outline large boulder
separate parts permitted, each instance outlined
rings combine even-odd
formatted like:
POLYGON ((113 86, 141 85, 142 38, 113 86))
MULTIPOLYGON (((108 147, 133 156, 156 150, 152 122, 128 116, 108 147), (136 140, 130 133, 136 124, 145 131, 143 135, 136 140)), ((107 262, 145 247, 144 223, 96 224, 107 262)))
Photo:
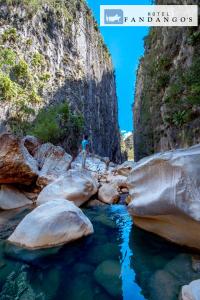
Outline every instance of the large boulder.
MULTIPOLYGON (((104 174, 106 172, 107 168, 107 163, 108 165, 106 158, 102 158, 96 155, 89 154, 87 155, 86 164, 86 169, 92 172, 100 174, 104 174)), ((72 163, 71 165, 72 169, 80 170, 82 167, 82 154, 80 153, 77 157, 72 163)))
POLYGON ((18 183, 20 184, 29 185, 35 182, 37 178, 38 174, 38 166, 37 162, 30 154, 25 146, 23 141, 16 137, 8 133, 0 134, 0 184, 18 183))
POLYGON ((120 197, 119 194, 117 187, 115 184, 111 184, 105 183, 100 188, 98 192, 98 199, 103 202, 109 204, 113 204, 118 202, 120 197))
POLYGON ((43 187, 57 179, 60 176, 66 174, 70 166, 72 159, 71 155, 67 154, 64 149, 59 146, 54 146, 54 145, 50 143, 46 143, 46 144, 41 145, 36 152, 34 156, 35 158, 38 162, 40 170, 39 176, 37 180, 37 185, 41 187, 43 187))
POLYGON ((188 285, 183 286, 181 291, 180 300, 200 300, 200 279, 193 281, 188 285))
POLYGON ((71 202, 64 199, 56 199, 42 205, 36 208, 23 219, 12 234, 8 239, 8 241, 18 246, 23 247, 29 249, 35 249, 52 247, 64 244, 75 240, 93 233, 93 227, 90 221, 83 213, 80 209, 71 202))
POLYGON ((16 188, 10 185, 1 185, 0 188, 0 209, 5 210, 13 209, 21 207, 32 204, 32 201, 28 199, 25 195, 16 188))
POLYGON ((44 188, 39 195, 37 201, 37 206, 56 198, 63 198, 74 202, 78 206, 82 205, 83 203, 87 201, 97 192, 98 188, 98 184, 96 180, 86 171, 70 170, 63 176, 62 176, 44 188))
POLYGON ((194 248, 200 249, 200 144, 190 148, 171 151, 164 153, 159 153, 144 159, 135 164, 134 169, 128 178, 129 191, 132 200, 128 207, 130 212, 134 218, 135 224, 142 228, 155 233, 176 243, 194 248))

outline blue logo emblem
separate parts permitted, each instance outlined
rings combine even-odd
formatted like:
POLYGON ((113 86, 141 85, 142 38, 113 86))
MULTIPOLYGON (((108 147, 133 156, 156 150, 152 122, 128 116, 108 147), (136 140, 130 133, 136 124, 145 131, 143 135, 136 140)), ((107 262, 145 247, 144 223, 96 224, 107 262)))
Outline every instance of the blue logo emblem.
POLYGON ((104 12, 104 23, 107 24, 123 24, 124 18, 123 14, 123 10, 119 9, 105 9, 104 12))

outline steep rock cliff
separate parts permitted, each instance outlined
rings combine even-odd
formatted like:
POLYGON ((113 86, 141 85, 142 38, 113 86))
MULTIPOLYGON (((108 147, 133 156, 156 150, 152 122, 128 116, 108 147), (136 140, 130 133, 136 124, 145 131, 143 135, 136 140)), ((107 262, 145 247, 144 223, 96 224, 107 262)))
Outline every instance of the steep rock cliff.
POLYGON ((134 147, 133 143, 134 137, 133 139, 133 134, 132 132, 129 132, 125 133, 125 134, 121 136, 121 149, 122 155, 125 161, 126 160, 134 160, 134 147))
MULTIPOLYGON (((150 29, 148 36, 145 39, 145 54, 141 59, 137 74, 137 78, 134 105, 134 139, 135 159, 138 160, 143 157, 159 151, 163 151, 192 145, 200 142, 200 42, 200 27, 156 27, 150 29)), ((176 1, 158 0, 156 4, 197 4, 199 1, 176 1)))
MULTIPOLYGON (((49 107, 55 107, 62 103, 68 103, 72 112, 83 116, 85 130, 90 136, 93 151, 102 156, 108 156, 113 160, 120 160, 120 138, 118 126, 118 113, 115 80, 111 58, 99 32, 97 25, 84 1, 73 0, 67 1, 46 0, 24 1, 0 1, 0 34, 1 44, 0 75, 1 79, 0 88, 0 125, 1 132, 6 127, 18 134, 24 134, 42 109, 45 111, 49 107)), ((71 139, 77 139, 77 136, 63 137, 58 142, 67 149, 71 139)))

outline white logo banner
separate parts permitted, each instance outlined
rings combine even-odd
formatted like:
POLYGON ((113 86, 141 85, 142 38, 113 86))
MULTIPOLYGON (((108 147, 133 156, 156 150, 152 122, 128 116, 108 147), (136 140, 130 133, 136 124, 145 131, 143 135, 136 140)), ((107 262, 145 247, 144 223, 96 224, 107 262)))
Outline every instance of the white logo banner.
POLYGON ((198 26, 198 5, 100 5, 100 25, 103 26, 198 26))

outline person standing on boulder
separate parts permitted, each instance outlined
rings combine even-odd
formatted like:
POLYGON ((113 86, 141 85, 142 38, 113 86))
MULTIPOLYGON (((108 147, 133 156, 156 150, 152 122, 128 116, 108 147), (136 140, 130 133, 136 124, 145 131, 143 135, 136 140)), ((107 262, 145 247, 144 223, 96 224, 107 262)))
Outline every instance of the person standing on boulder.
POLYGON ((81 145, 82 159, 82 169, 85 169, 87 155, 89 152, 89 146, 88 135, 84 135, 83 138, 81 145))

